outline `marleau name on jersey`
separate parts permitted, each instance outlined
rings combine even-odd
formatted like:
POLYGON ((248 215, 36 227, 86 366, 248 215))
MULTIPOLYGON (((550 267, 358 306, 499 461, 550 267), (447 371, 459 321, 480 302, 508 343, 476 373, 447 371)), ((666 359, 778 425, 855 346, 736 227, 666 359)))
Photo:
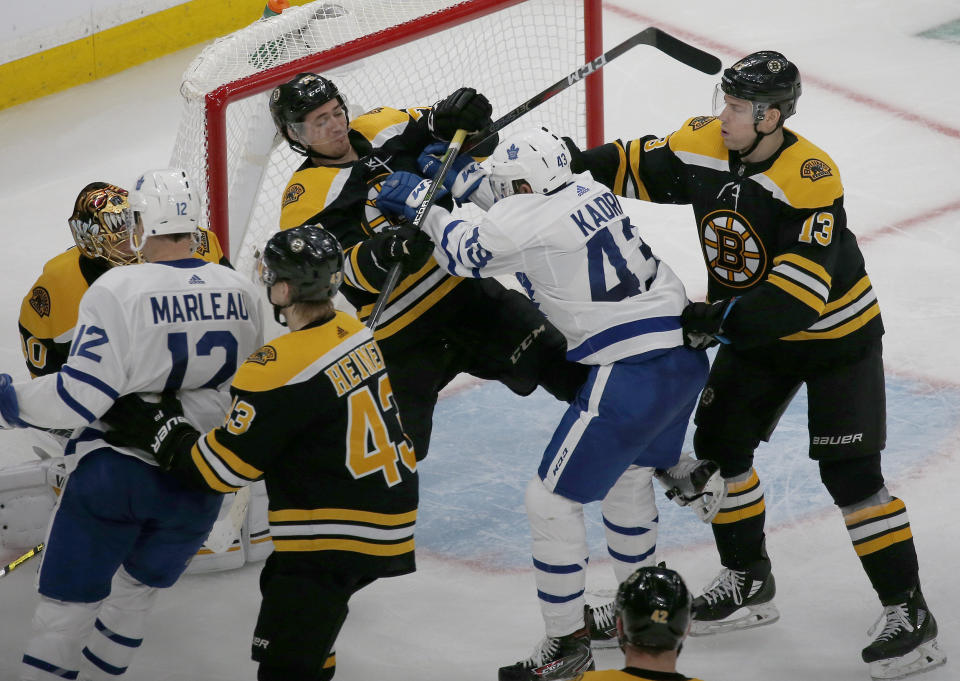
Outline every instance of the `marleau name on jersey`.
POLYGON ((206 291, 195 293, 184 293, 150 296, 150 309, 154 325, 205 320, 245 320, 249 318, 242 296, 238 291, 206 291))

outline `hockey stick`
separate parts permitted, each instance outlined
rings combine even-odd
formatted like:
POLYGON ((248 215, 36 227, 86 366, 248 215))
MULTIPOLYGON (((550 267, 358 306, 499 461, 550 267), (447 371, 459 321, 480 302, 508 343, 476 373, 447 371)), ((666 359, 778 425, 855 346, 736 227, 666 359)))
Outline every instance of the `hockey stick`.
POLYGON ((678 39, 655 27, 648 27, 614 47, 518 106, 492 123, 486 128, 472 135, 464 146, 463 152, 467 152, 528 112, 598 70, 617 57, 639 45, 648 45, 689 66, 710 75, 717 74, 723 65, 717 57, 678 39))
MULTIPOLYGON (((465 141, 467 133, 465 130, 457 130, 452 139, 442 159, 441 165, 431 182, 412 222, 413 228, 419 228, 431 206, 435 203, 439 191, 443 186, 443 181, 465 141)), ((374 330, 389 298, 398 283, 402 269, 401 263, 395 263, 391 267, 370 315, 367 321, 367 327, 374 330)))
POLYGON ((43 551, 45 545, 42 543, 34 547, 24 554, 0 569, 0 577, 4 576, 30 559, 43 551))
MULTIPOLYGON (((710 75, 718 73, 723 65, 718 58, 676 38, 655 27, 648 27, 599 56, 521 104, 480 131, 471 135, 469 140, 457 146, 456 153, 451 153, 456 139, 452 141, 443 160, 443 164, 435 177, 414 221, 414 226, 419 227, 425 214, 434 200, 435 194, 455 156, 462 151, 464 153, 475 147, 533 109, 601 68, 614 59, 638 45, 652 46, 678 61, 710 75)), ((369 328, 375 329, 382 311, 400 276, 400 265, 394 265, 391 269, 366 323, 369 328)))

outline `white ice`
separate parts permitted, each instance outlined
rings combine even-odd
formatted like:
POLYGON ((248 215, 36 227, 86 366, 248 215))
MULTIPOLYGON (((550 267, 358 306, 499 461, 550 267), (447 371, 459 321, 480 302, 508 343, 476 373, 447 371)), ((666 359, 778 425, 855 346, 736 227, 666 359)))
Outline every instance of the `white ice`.
MULTIPOLYGON (((791 127, 829 152, 843 176, 850 227, 859 238, 884 316, 890 436, 885 454, 888 488, 907 503, 920 562, 924 593, 939 622, 941 647, 951 656, 960 655, 960 585, 953 573, 960 559, 960 535, 951 519, 958 512, 960 368, 953 349, 960 334, 959 276, 954 258, 960 254, 960 91, 957 87, 960 44, 920 37, 916 34, 960 17, 958 5, 948 0, 894 3, 877 0, 809 0, 803 3, 619 0, 605 3, 605 46, 612 46, 647 25, 656 25, 719 56, 725 64, 756 49, 778 49, 800 65, 805 89, 791 127)), ((424 488, 417 574, 376 583, 356 596, 337 647, 339 681, 491 680, 498 667, 528 655, 543 632, 528 555, 522 492, 559 411, 549 397, 515 398, 497 385, 466 383, 440 400, 431 454, 421 467, 424 488)), ((70 244, 66 221, 78 190, 93 179, 127 183, 141 170, 167 164, 179 116, 178 77, 199 48, 192 48, 92 83, 0 112, 0 223, 8 247, 0 309, 0 370, 25 379, 16 322, 21 301, 46 261, 70 244)), ((858 654, 880 609, 835 509, 817 483, 816 466, 806 459, 802 402, 788 414, 773 441, 759 449, 756 466, 768 485, 768 545, 778 583, 781 621, 772 626, 686 642, 680 671, 710 681, 864 681, 869 675, 858 654)), ((258 607, 258 563, 230 573, 185 577, 161 597, 148 625, 146 640, 126 678, 132 681, 221 681, 256 678, 248 643, 258 607)), ((714 78, 692 71, 651 49, 640 47, 606 67, 606 138, 670 133, 691 115, 708 113, 714 78)), ((636 205, 630 207, 655 251, 680 273, 692 298, 703 297, 705 275, 689 207, 636 205)), ((659 556, 684 574, 694 591, 706 586, 719 567, 709 531, 663 501, 659 556)), ((35 560, 0 581, 0 680, 14 679, 34 607, 35 560)), ((593 558, 589 580, 591 594, 614 585, 591 510, 593 558)), ((0 467, 32 458, 30 436, 21 432, 0 432, 0 467)), ((960 679, 956 660, 924 676, 924 681, 960 679)), ((601 669, 622 666, 618 651, 597 654, 601 669)), ((557 64, 558 78, 577 65, 557 64)))

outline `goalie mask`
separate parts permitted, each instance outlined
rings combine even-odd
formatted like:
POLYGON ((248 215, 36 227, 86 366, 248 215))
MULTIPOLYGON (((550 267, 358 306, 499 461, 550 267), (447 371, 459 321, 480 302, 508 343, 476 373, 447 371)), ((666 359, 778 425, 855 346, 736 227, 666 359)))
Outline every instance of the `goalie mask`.
POLYGON ((548 194, 566 185, 571 181, 573 174, 570 166, 571 156, 564 141, 545 127, 522 131, 510 136, 499 144, 490 160, 489 181, 496 200, 515 194, 522 183, 529 184, 534 193, 548 194))
POLYGON ((675 650, 679 648, 687 634, 691 621, 692 598, 680 575, 676 572, 664 567, 641 567, 621 584, 616 595, 615 606, 621 625, 620 643, 641 647, 666 650, 675 650))
POLYGON ((133 224, 133 220, 126 190, 106 182, 95 182, 89 184, 81 191, 76 200, 73 212, 68 221, 74 241, 83 255, 89 258, 102 258, 114 266, 128 264, 138 259, 129 246, 133 224))
POLYGON ((142 248, 146 237, 180 234, 191 234, 195 242, 199 244, 199 232, 200 204, 199 197, 183 170, 171 168, 147 171, 137 178, 134 191, 130 195, 129 201, 137 229, 134 234, 133 247, 138 253, 142 248), (142 227, 142 236, 137 233, 142 227))
POLYGON ((338 291, 343 279, 344 255, 338 239, 319 225, 305 224, 294 228, 278 232, 271 237, 259 258, 257 268, 260 280, 268 288, 268 300, 271 287, 279 281, 287 281, 294 289, 290 302, 324 302, 333 297, 338 291))

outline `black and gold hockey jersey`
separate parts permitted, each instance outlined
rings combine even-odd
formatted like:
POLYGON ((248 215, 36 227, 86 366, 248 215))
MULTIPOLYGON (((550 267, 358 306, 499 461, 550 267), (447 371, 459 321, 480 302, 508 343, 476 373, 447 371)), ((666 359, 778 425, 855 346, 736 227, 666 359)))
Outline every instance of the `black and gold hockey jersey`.
POLYGON ((752 350, 763 345, 775 350, 779 359, 796 356, 799 361, 821 354, 840 354, 855 350, 884 333, 878 303, 854 234, 847 227, 842 185, 835 161, 807 140, 785 128, 783 146, 770 158, 757 164, 743 163, 736 152, 728 151, 721 140, 721 122, 713 117, 694 117, 666 138, 648 136, 627 142, 618 140, 584 152, 582 158, 587 170, 619 195, 660 203, 691 204, 695 213, 703 256, 709 273, 708 296, 710 300, 738 298, 723 327, 735 348, 752 350))
POLYGON ((679 673, 662 672, 632 667, 628 667, 622 670, 611 669, 587 672, 576 678, 585 681, 700 681, 699 679, 685 676, 679 673))
MULTIPOLYGON (((92 283, 110 267, 105 260, 84 257, 76 247, 72 247, 46 263, 40 276, 22 302, 19 323, 22 349, 29 373, 33 377, 56 373, 66 361, 77 320, 80 299, 92 283)), ((195 256, 209 262, 228 264, 216 235, 202 228, 195 256)))
MULTIPOLYGON (((308 158, 292 176, 283 194, 280 222, 281 229, 290 229, 315 218, 339 239, 345 251, 344 277, 346 285, 340 290, 356 309, 362 321, 369 316, 388 272, 374 261, 368 239, 390 225, 374 204, 380 183, 389 173, 403 170, 420 174, 417 158, 425 146, 437 141, 428 130, 424 107, 401 110, 383 107, 365 113, 350 122, 349 140, 360 156, 359 161, 344 164, 316 166, 308 158)), ((465 280, 450 275, 431 258, 420 270, 405 277, 399 282, 382 314, 376 333, 378 340, 393 335, 433 308, 465 280)), ((489 153, 495 146, 495 139, 477 149, 489 153)), ((448 208, 453 207, 448 196, 437 201, 448 208)), ((432 315, 443 314, 434 309, 432 315)))
POLYGON ((400 575, 414 570, 414 528, 419 497, 415 452, 404 435, 382 356, 370 331, 351 315, 338 312, 334 318, 279 337, 250 356, 240 367, 231 386, 233 402, 225 424, 200 437, 192 449, 190 459, 178 461, 178 472, 215 492, 228 493, 264 478, 269 498, 268 517, 275 550, 330 557, 330 565, 347 572, 372 576, 400 575))

